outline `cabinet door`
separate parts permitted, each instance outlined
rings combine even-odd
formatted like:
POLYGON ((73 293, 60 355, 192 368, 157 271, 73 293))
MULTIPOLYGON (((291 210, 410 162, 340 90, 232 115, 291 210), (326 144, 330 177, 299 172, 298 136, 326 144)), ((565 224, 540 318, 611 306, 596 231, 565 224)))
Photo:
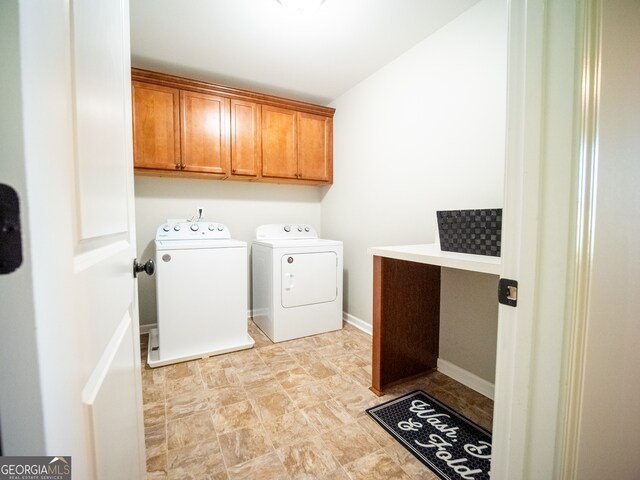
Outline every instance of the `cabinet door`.
POLYGON ((179 92, 177 89, 140 82, 132 82, 134 162, 135 168, 164 169, 176 170, 180 168, 179 96, 179 92))
POLYGON ((298 171, 300 179, 315 180, 326 182, 331 182, 333 174, 332 161, 332 119, 327 117, 323 116, 300 112, 298 115, 298 171))
POLYGON ((297 162, 297 144, 296 111, 266 105, 262 105, 262 177, 268 177, 287 178, 296 179, 298 175, 297 162))
POLYGON ((229 100, 218 96, 180 90, 180 96, 182 124, 181 137, 182 162, 181 167, 184 171, 210 173, 227 176, 229 169, 230 152, 228 138, 228 120, 229 100))
POLYGON ((234 176, 257 177, 260 163, 261 151, 260 105, 252 102, 237 100, 231 100, 231 174, 234 176))

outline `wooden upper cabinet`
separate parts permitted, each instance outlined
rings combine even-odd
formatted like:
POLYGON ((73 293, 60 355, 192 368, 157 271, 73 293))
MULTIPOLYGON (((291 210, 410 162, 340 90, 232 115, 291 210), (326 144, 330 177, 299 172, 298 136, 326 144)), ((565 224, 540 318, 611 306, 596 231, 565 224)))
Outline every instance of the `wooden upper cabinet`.
POLYGON ((261 128, 260 105, 256 103, 240 100, 231 100, 230 104, 231 130, 230 140, 231 144, 231 175, 234 176, 251 178, 258 176, 261 157, 261 128))
POLYGON ((262 105, 262 177, 269 177, 294 179, 298 178, 297 151, 297 115, 295 111, 277 107, 262 105))
POLYGON ((332 160, 332 118, 308 113, 300 112, 298 116, 298 168, 299 178, 324 182, 332 182, 333 175, 332 160))
POLYGON ((269 177, 326 183, 332 182, 333 173, 332 164, 332 118, 325 116, 268 106, 262 106, 262 177, 269 177))
POLYGON ((160 169, 176 170, 180 168, 180 136, 179 113, 179 89, 133 81, 132 83, 134 162, 135 168, 160 169))
POLYGON ((132 68, 132 79, 134 165, 136 173, 148 175, 171 175, 314 185, 333 183, 332 134, 334 109, 298 101, 150 71, 132 68))
POLYGON ((225 176, 229 173, 230 155, 228 128, 229 99, 218 96, 188 91, 180 91, 181 133, 181 169, 190 172, 201 172, 225 176))

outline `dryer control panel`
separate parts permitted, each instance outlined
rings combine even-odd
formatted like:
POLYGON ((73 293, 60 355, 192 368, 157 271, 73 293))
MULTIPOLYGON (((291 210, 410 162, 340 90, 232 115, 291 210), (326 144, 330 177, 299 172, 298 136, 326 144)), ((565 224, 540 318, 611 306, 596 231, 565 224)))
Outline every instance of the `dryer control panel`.
POLYGON ((259 226, 256 230, 256 239, 260 240, 269 239, 314 239, 318 238, 317 232, 313 226, 306 224, 268 224, 259 226))
POLYGON ((219 223, 201 221, 195 222, 168 220, 167 222, 159 226, 157 230, 156 241, 187 240, 204 240, 231 239, 230 230, 224 225, 219 223))

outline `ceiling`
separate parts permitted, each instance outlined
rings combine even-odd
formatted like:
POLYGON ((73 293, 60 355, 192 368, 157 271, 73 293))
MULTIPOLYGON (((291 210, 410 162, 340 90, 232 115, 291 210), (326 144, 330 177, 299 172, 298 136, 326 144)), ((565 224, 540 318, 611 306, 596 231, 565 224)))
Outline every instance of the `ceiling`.
POLYGON ((475 4, 480 0, 328 0, 316 11, 303 15, 285 10, 276 0, 130 0, 132 66, 155 70, 320 104, 327 104, 475 4))

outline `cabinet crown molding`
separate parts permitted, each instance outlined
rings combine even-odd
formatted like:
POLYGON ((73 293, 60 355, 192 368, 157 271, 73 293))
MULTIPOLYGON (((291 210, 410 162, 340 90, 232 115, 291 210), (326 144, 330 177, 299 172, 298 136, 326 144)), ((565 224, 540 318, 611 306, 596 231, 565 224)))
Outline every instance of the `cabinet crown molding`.
POLYGON ((133 67, 131 70, 132 81, 136 81, 147 82, 168 87, 209 94, 222 95, 232 99, 244 100, 256 102, 263 104, 293 109, 302 112, 311 113, 333 118, 335 112, 334 108, 309 103, 272 95, 265 94, 208 82, 133 67))

